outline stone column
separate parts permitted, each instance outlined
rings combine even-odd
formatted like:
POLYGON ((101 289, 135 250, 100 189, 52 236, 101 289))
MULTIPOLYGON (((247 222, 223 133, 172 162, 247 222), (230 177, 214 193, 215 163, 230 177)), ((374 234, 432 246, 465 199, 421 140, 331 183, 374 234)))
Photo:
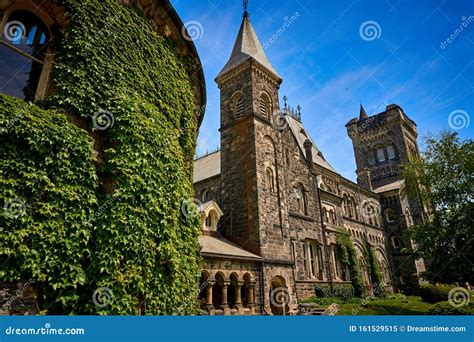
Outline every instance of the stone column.
POLYGON ((255 283, 253 283, 247 287, 247 293, 248 307, 252 307, 255 306, 255 296, 254 289, 255 283))
POLYGON ((230 309, 228 305, 227 292, 228 286, 231 284, 228 282, 224 282, 221 288, 222 290, 222 297, 221 304, 220 308, 223 309, 225 315, 230 314, 230 309))
POLYGON ((205 298, 205 304, 204 308, 209 311, 214 309, 213 302, 213 285, 216 283, 213 281, 207 281, 207 284, 205 298))
POLYGON ((243 284, 239 282, 237 284, 235 288, 235 305, 237 306, 242 304, 241 293, 241 288, 243 284))

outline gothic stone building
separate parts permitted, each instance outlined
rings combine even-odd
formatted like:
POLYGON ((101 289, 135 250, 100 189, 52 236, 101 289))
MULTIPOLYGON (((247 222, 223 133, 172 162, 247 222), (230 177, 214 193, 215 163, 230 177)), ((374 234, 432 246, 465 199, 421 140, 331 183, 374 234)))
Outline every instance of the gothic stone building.
POLYGON ((346 125, 349 136, 352 140, 356 158, 358 179, 357 184, 341 176, 326 160, 303 126, 299 109, 291 109, 286 103, 280 108, 279 89, 282 79, 267 59, 248 17, 245 13, 230 59, 216 78, 221 94, 221 150, 194 160, 194 185, 196 197, 203 202, 201 214, 203 234, 200 238, 203 260, 201 303, 204 310, 211 314, 291 314, 296 312, 299 300, 314 295, 315 285, 321 283, 349 283, 348 271, 343 268, 336 252, 336 230, 342 229, 349 233, 355 246, 364 283, 370 289, 371 283, 365 250, 369 245, 374 252, 387 290, 412 288, 418 281, 419 272, 423 270, 423 262, 411 260, 401 252, 402 247, 410 247, 410 242, 402 240, 402 232, 414 222, 423 218, 422 210, 417 201, 405 197, 399 167, 410 154, 418 154, 416 125, 398 105, 391 105, 379 114, 369 117, 361 107, 360 117, 352 120, 346 125))

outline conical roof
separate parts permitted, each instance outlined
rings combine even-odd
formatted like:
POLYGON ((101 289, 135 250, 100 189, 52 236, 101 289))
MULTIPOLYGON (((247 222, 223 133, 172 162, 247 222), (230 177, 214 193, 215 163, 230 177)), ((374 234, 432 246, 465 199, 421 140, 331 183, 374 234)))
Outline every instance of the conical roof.
POLYGON ((243 18, 237 38, 234 45, 232 53, 228 61, 217 76, 217 78, 228 72, 249 59, 253 59, 262 65, 279 78, 280 77, 267 58, 262 47, 254 29, 246 13, 243 18))
POLYGON ((360 113, 359 120, 364 120, 368 118, 369 117, 361 103, 360 108, 360 113))

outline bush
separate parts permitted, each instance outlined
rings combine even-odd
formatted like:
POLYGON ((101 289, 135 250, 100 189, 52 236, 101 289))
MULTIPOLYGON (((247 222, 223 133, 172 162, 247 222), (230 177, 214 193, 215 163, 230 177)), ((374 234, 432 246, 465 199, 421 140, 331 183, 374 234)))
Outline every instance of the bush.
POLYGON ((354 287, 350 284, 333 284, 332 286, 328 284, 319 284, 315 286, 315 293, 317 297, 325 297, 338 298, 344 300, 348 300, 354 298, 354 287))
POLYGON ((452 306, 449 302, 445 301, 436 304, 427 311, 428 316, 429 315, 473 315, 474 313, 474 305, 472 304, 460 307, 456 307, 452 306))
POLYGON ((431 303, 435 303, 448 300, 449 291, 457 286, 445 285, 433 285, 420 285, 420 297, 426 302, 431 303))

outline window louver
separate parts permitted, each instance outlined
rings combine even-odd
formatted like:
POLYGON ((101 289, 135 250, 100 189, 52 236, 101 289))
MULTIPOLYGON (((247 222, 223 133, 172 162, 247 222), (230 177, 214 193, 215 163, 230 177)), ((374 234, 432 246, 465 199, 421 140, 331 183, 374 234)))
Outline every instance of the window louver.
POLYGON ((244 107, 243 98, 241 97, 237 100, 236 105, 236 110, 235 114, 236 118, 241 118, 243 115, 244 111, 244 107))

